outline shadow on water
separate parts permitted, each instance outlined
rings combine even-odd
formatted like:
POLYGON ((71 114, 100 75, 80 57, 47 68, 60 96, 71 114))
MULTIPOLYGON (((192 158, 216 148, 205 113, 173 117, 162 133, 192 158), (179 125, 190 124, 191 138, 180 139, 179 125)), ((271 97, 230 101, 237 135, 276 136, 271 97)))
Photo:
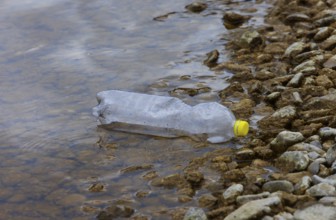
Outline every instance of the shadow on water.
MULTIPOLYGON (((186 0, 161 1, 147 0, 143 1, 59 0, 5 0, 0 3, 0 19, 1 23, 0 48, 0 106, 1 110, 0 121, 0 164, 1 185, 0 200, 0 219, 93 219, 98 210, 117 200, 125 200, 139 213, 163 219, 169 209, 182 205, 175 199, 174 190, 152 187, 145 177, 153 172, 161 176, 181 172, 191 159, 219 146, 195 147, 195 143, 187 139, 164 139, 114 132, 97 131, 97 123, 91 114, 91 108, 96 105, 95 94, 101 90, 116 89, 166 95, 175 88, 193 86, 198 82, 211 89, 205 94, 193 97, 187 95, 181 96, 186 102, 195 103, 206 100, 217 100, 216 92, 228 85, 226 80, 231 74, 224 72, 215 74, 202 64, 206 53, 215 49, 222 50, 226 31, 221 22, 223 10, 239 10, 245 7, 254 7, 252 2, 241 4, 224 4, 220 1, 207 1, 209 8, 200 14, 188 13, 184 7, 190 2, 186 0), (103 192, 92 192, 88 190, 96 182, 104 185, 103 192), (174 11, 162 22, 152 19, 174 11), (99 146, 102 135, 109 146, 99 146), (132 167, 145 164, 149 167, 132 170, 132 167), (188 80, 180 80, 183 75, 189 75, 188 80), (139 192, 142 192, 148 196, 138 197, 139 192)), ((255 17, 250 22, 260 23, 267 4, 261 3, 255 17)), ((227 59, 227 55, 221 51, 221 61, 227 59)), ((187 206, 193 205, 196 201, 190 201, 187 206)))

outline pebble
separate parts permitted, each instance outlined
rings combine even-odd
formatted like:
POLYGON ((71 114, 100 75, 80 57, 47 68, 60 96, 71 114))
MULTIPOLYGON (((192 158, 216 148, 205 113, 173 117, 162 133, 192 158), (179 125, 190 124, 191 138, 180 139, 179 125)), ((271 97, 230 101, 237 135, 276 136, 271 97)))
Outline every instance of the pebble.
POLYGON ((250 18, 249 16, 245 16, 234 12, 226 12, 224 16, 223 17, 223 21, 226 23, 228 23, 236 26, 240 25, 250 18))
POLYGON ((323 67, 332 69, 336 67, 336 55, 335 55, 331 57, 324 63, 323 62, 323 67))
POLYGON ((328 196, 336 196, 335 187, 327 183, 320 183, 318 184, 313 186, 306 191, 307 194, 311 196, 317 197, 328 196))
POLYGON ((286 180, 277 180, 273 181, 270 181, 264 184, 262 188, 263 191, 273 192, 282 191, 290 193, 294 191, 294 188, 292 183, 286 180))
POLYGON ((307 154, 307 153, 299 151, 288 151, 284 153, 277 159, 276 164, 276 166, 282 170, 290 172, 297 171, 302 171, 306 169, 308 167, 309 163, 309 158, 307 154))
POLYGON ((314 220, 318 219, 323 220, 335 220, 336 212, 336 211, 335 207, 322 205, 323 204, 315 204, 313 205, 308 207, 301 210, 299 210, 295 211, 294 216, 295 219, 298 220, 314 220))
POLYGON ((326 178, 323 178, 319 176, 315 175, 313 175, 312 178, 313 183, 315 184, 322 183, 326 183, 331 185, 336 186, 336 178, 333 177, 335 176, 330 176, 326 178))
POLYGON ((320 148, 310 144, 306 143, 298 143, 294 145, 287 149, 290 151, 300 151, 315 152, 319 154, 320 155, 326 154, 325 153, 325 151, 320 148))
POLYGON ((304 136, 299 132, 283 131, 277 135, 277 136, 270 144, 271 148, 276 152, 283 152, 290 146, 304 140, 304 136))
POLYGON ((308 171, 313 174, 318 174, 320 170, 320 164, 325 163, 326 161, 326 159, 324 158, 319 158, 315 160, 308 166, 308 171))
POLYGON ((192 207, 191 208, 190 207, 184 216, 183 220, 206 220, 208 219, 204 211, 202 210, 204 209, 192 207))
POLYGON ((280 205, 281 201, 279 197, 275 196, 276 197, 273 197, 262 199, 257 200, 246 203, 231 213, 226 217, 225 216, 224 220, 235 220, 242 219, 240 220, 247 219, 254 219, 261 215, 265 213, 270 213, 272 208, 270 207, 280 205))
POLYGON ((232 185, 224 191, 223 196, 224 199, 228 201, 234 200, 240 195, 241 195, 244 189, 243 185, 241 184, 234 184, 232 185))
POLYGON ((213 207, 217 202, 218 200, 217 198, 210 194, 206 194, 206 195, 201 196, 198 201, 200 207, 209 208, 213 207))
POLYGON ((295 184, 294 188, 294 192, 295 194, 299 194, 300 195, 305 193, 308 188, 310 188, 310 187, 312 183, 312 179, 308 176, 304 176, 297 184, 295 184))
POLYGON ((314 39, 316 41, 322 41, 328 38, 333 30, 334 29, 332 29, 329 27, 324 27, 320 28, 318 32, 315 34, 314 39))
POLYGON ((328 150, 326 154, 326 160, 329 165, 331 165, 336 159, 336 144, 334 145, 328 149, 328 150))
POLYGON ((287 84, 288 87, 298 87, 302 81, 304 77, 303 73, 301 72, 297 73, 293 76, 293 77, 287 84))
POLYGON ((304 49, 304 47, 305 43, 303 42, 296 42, 292 44, 291 44, 286 50, 284 54, 284 57, 292 58, 301 53, 304 49))
POLYGON ((316 68, 315 66, 316 64, 314 60, 310 60, 306 61, 296 66, 292 71, 293 73, 297 73, 300 72, 304 74, 305 75, 310 75, 315 73, 316 72, 316 68))
POLYGON ((335 48, 336 44, 336 35, 331 35, 333 36, 328 37, 325 41, 321 43, 320 47, 325 50, 331 50, 335 48))
POLYGON ((254 48, 263 44, 263 40, 260 34, 256 31, 247 31, 243 33, 238 41, 237 40, 237 45, 241 47, 241 48, 254 49, 254 48))

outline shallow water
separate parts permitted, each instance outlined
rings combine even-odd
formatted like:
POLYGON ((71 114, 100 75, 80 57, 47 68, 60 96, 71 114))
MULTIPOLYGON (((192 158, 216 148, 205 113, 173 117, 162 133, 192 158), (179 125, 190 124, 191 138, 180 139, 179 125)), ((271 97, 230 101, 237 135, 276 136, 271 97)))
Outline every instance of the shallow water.
MULTIPOLYGON (((211 88, 211 92, 194 97, 182 96, 184 100, 191 103, 206 100, 216 100, 216 91, 226 87, 229 73, 214 73, 202 64, 205 54, 214 49, 220 50, 221 54, 220 61, 228 59, 223 47, 227 34, 221 20, 223 10, 237 10, 253 7, 258 9, 247 25, 259 25, 268 4, 251 2, 226 4, 221 1, 207 1, 209 8, 200 14, 187 13, 183 7, 191 1, 184 0, 161 1, 149 0, 138 1, 126 0, 120 1, 84 0, 5 0, 0 3, 0 63, 1 67, 0 80, 0 129, 0 173, 1 177, 0 208, 0 219, 95 219, 96 212, 83 212, 82 207, 104 208, 114 201, 123 199, 128 202, 138 213, 162 219, 168 216, 166 210, 183 205, 176 201, 173 190, 151 187, 142 176, 153 169, 160 175, 180 172, 190 159, 219 146, 209 146, 205 148, 196 148, 194 141, 183 139, 172 140, 97 130, 97 123, 91 114, 91 108, 96 105, 95 94, 102 90, 117 89, 167 95, 170 90, 180 86, 184 87, 193 86, 198 83, 211 88), (153 168, 124 173, 121 171, 129 166, 150 164, 153 168), (96 193, 88 191, 89 186, 97 182, 103 183, 106 187, 105 191, 96 193), (153 18, 170 12, 177 12, 170 15, 162 22, 153 20, 153 18), (134 195, 140 190, 150 194, 144 198, 139 198, 134 195), (97 144, 101 139, 115 145, 107 147, 97 144), (190 80, 180 80, 181 75, 190 75, 190 80)), ((184 206, 195 206, 195 200, 184 206)))

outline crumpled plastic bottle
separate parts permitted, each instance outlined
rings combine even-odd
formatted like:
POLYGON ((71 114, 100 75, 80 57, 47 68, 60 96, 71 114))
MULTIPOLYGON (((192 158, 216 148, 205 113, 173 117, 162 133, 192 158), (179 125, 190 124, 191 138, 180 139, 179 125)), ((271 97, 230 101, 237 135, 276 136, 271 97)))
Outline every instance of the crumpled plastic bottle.
POLYGON ((99 119, 104 128, 122 131, 144 134, 166 137, 172 137, 187 136, 199 139, 207 138, 205 139, 212 143, 219 143, 227 141, 234 137, 242 137, 247 135, 249 128, 248 122, 236 119, 233 113, 226 107, 216 102, 203 103, 192 106, 188 105, 179 99, 174 97, 160 96, 113 90, 98 92, 97 97, 98 105, 93 108, 93 115, 99 119))

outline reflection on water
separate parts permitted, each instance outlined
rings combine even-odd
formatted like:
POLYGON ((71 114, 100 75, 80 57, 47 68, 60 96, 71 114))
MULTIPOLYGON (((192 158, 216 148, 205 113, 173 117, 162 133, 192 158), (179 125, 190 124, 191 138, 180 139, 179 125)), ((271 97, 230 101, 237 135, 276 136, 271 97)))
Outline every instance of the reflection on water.
MULTIPOLYGON (((1 186, 0 199, 0 219, 78 219, 93 218, 95 209, 105 207, 111 200, 122 199, 129 201, 138 212, 158 217, 167 209, 180 205, 170 190, 152 189, 143 177, 147 172, 155 170, 159 176, 180 171, 189 159, 202 153, 204 149, 195 149, 191 140, 170 140, 119 133, 107 133, 95 130, 97 123, 91 115, 91 108, 96 105, 95 94, 101 90, 118 89, 155 93, 167 95, 174 86, 183 86, 178 77, 191 74, 191 78, 187 83, 201 82, 213 90, 212 94, 226 86, 227 74, 216 74, 210 71, 202 63, 206 53, 214 49, 222 49, 225 40, 220 40, 225 31, 221 21, 222 9, 252 7, 253 2, 242 5, 224 5, 219 1, 208 1, 209 8, 200 14, 193 14, 185 11, 184 6, 190 2, 186 0, 161 1, 147 0, 140 1, 126 0, 121 1, 83 0, 5 0, 0 3, 0 19, 1 23, 0 48, 0 106, 1 110, 0 121, 1 134, 0 163, 1 186), (126 167, 150 163, 154 168, 128 173, 119 173, 126 167), (93 193, 88 191, 88 187, 97 180, 107 186, 104 192, 93 193), (103 134, 118 147, 111 148, 99 147, 96 143, 103 134), (152 19, 169 12, 174 12, 163 23, 152 19), (140 190, 150 192, 146 198, 140 199, 134 195, 140 190), (162 80, 168 82, 168 86, 159 88, 150 86, 162 80), (80 210, 84 205, 89 214, 80 210)), ((258 8, 262 9, 267 6, 261 3, 258 8)), ((260 22, 259 17, 249 22, 260 22)), ((226 59, 226 55, 222 52, 221 59, 226 59)), ((263 12, 254 13, 261 16, 263 12)))

